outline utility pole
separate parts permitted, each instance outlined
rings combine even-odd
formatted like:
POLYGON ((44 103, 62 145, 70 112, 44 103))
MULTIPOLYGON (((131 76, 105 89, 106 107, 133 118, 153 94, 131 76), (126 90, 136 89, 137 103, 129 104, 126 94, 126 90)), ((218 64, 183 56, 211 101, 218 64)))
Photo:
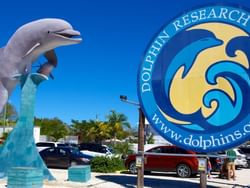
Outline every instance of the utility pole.
POLYGON ((145 116, 141 108, 139 103, 133 101, 129 101, 127 98, 127 96, 121 95, 120 96, 121 101, 137 106, 139 111, 139 118, 138 135, 138 150, 136 159, 137 173, 137 188, 143 188, 144 186, 144 139, 145 133, 144 135, 145 125, 145 116))
POLYGON ((141 162, 141 165, 139 166, 137 166, 137 188, 143 188, 144 186, 144 138, 145 120, 145 116, 141 108, 139 106, 139 119, 138 136, 138 153, 137 157, 140 158, 141 162))

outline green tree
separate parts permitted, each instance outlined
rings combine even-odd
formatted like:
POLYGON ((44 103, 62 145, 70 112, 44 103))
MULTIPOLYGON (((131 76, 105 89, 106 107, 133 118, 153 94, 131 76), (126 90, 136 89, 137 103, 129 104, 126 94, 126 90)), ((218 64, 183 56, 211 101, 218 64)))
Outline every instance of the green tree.
POLYGON ((110 129, 109 125, 105 122, 93 120, 90 120, 89 122, 91 126, 90 132, 93 136, 94 134, 94 141, 98 143, 101 143, 102 141, 107 139, 110 138, 111 129, 110 129))
POLYGON ((4 120, 6 124, 5 125, 9 126, 7 125, 11 126, 15 125, 16 121, 18 117, 18 114, 15 108, 12 104, 8 103, 7 103, 5 107, 1 113, 0 114, 1 119, 0 124, 0 125, 4 125, 4 120))
POLYGON ((152 132, 147 138, 147 144, 154 144, 154 134, 152 132))
POLYGON ((51 119, 45 118, 43 119, 35 118, 35 125, 40 126, 41 130, 41 135, 45 135, 52 139, 52 141, 57 141, 61 138, 63 138, 69 133, 67 125, 60 120, 61 119, 55 118, 51 119))
POLYGON ((114 140, 123 138, 119 136, 122 134, 121 133, 122 131, 123 133, 126 128, 130 129, 130 125, 128 121, 127 122, 127 118, 124 114, 120 113, 115 112, 117 111, 111 110, 109 115, 107 117, 108 120, 107 123, 109 125, 111 132, 111 138, 114 140))
POLYGON ((124 143, 119 143, 114 146, 114 153, 119 154, 123 160, 124 159, 128 156, 127 155, 134 153, 133 152, 133 151, 130 144, 128 143, 130 142, 122 142, 124 143))
POLYGON ((0 137, 2 145, 3 143, 4 145, 4 141, 5 142, 7 138, 10 133, 11 132, 6 132, 2 133, 2 136, 0 137))
POLYGON ((71 126, 70 130, 72 135, 78 136, 78 140, 80 143, 84 142, 88 142, 92 141, 92 137, 93 137, 90 132, 91 125, 85 120, 80 121, 76 120, 72 120, 71 123, 72 123, 71 126))
POLYGON ((100 143, 104 140, 110 138, 110 132, 108 124, 104 122, 95 120, 84 121, 72 120, 71 131, 72 134, 78 136, 79 140, 80 143, 85 142, 95 142, 100 143))
POLYGON ((111 112, 107 117, 107 121, 91 120, 88 121, 84 120, 83 121, 73 120, 70 128, 72 136, 73 135, 74 135, 78 136, 79 140, 80 143, 85 142, 92 142, 103 143, 101 142, 107 139, 123 139, 128 137, 131 133, 130 129, 130 125, 127 120, 127 118, 124 114, 116 113, 115 111, 111 111, 111 112))

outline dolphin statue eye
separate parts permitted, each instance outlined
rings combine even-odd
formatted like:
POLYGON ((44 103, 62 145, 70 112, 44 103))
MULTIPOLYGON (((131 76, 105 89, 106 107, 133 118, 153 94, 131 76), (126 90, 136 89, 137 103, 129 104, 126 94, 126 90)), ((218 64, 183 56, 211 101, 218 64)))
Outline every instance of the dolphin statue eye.
POLYGON ((48 31, 48 35, 50 32, 51 31, 48 31))

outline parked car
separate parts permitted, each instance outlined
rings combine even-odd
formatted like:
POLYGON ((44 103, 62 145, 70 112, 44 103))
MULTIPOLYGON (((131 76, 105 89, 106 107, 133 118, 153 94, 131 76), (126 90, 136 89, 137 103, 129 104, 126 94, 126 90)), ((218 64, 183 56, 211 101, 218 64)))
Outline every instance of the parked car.
POLYGON ((101 156, 108 156, 106 155, 110 156, 112 155, 112 151, 108 146, 100 144, 92 143, 81 143, 83 144, 79 144, 79 150, 83 153, 87 155, 94 156, 92 157, 101 156))
POLYGON ((221 169, 225 159, 227 158, 226 152, 224 151, 221 151, 217 152, 207 153, 207 154, 209 157, 210 163, 211 161, 212 171, 217 171, 217 172, 221 171, 221 169))
MULTIPOLYGON (((234 150, 236 154, 236 158, 234 162, 235 164, 235 166, 237 169, 243 167, 247 167, 248 165, 246 158, 246 156, 239 148, 235 148, 232 150, 234 150)), ((221 157, 222 158, 224 158, 225 159, 227 155, 226 156, 226 151, 220 151, 219 154, 221 157)))
POLYGON ((38 142, 37 141, 36 146, 39 152, 47 148, 54 147, 55 147, 60 143, 56 142, 38 142))
POLYGON ((250 168, 250 146, 246 147, 240 147, 240 149, 246 156, 247 161, 248 165, 248 168, 250 168))
POLYGON ((236 168, 240 167, 244 167, 244 168, 248 167, 248 164, 246 156, 241 150, 240 148, 235 148, 234 150, 236 153, 237 157, 235 161, 235 164, 236 168))
MULTIPOLYGON (((198 161, 197 157, 193 156, 192 157, 180 156, 174 156, 160 155, 163 154, 195 154, 194 152, 185 150, 181 148, 174 146, 157 146, 151 149, 145 151, 147 152, 153 153, 155 154, 145 154, 145 159, 144 170, 148 172, 153 171, 176 171, 177 175, 180 177, 185 177, 183 178, 189 177, 192 175, 197 174, 198 170, 198 161)), ((129 155, 125 162, 125 166, 127 167, 130 172, 134 174, 137 173, 136 162, 136 156, 134 153, 133 155, 129 155)))
POLYGON ((48 148, 41 151, 40 154, 40 155, 44 161, 47 166, 50 167, 67 168, 73 165, 82 165, 89 164, 92 157, 88 155, 86 155, 80 152, 78 149, 70 147, 51 147, 53 148, 48 148))
POLYGON ((78 144, 72 143, 58 143, 57 146, 66 147, 72 147, 78 149, 79 149, 78 144))

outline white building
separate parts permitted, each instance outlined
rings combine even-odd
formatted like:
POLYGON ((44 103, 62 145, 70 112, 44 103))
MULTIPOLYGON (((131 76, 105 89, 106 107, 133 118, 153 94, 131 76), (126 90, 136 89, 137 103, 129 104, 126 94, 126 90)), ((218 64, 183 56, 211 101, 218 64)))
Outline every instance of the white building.
MULTIPOLYGON (((40 127, 34 127, 33 132, 34 137, 35 141, 36 142, 34 143, 39 142, 40 136, 40 127)), ((5 127, 0 126, 0 138, 5 130, 5 132, 11 132, 13 128, 16 128, 14 127, 8 127, 8 126, 4 128, 5 127)))

